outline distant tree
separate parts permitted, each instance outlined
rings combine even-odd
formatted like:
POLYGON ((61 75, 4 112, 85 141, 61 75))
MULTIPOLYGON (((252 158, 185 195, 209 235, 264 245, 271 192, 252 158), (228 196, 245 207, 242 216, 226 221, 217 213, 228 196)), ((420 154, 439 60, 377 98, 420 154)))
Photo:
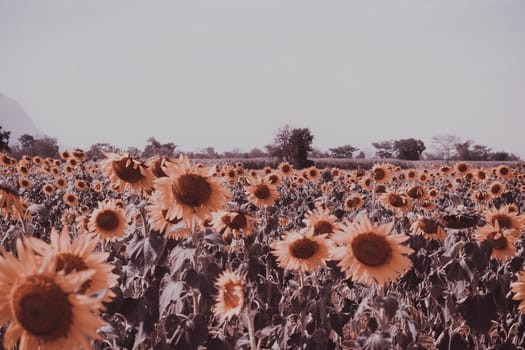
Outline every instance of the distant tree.
POLYGON ((441 135, 437 135, 433 136, 431 140, 433 145, 435 152, 432 158, 435 159, 443 159, 447 161, 451 159, 455 155, 456 145, 461 142, 460 138, 456 136, 448 134, 443 134, 441 135))
POLYGON ((35 137, 29 134, 23 134, 17 138, 20 143, 23 150, 24 149, 28 150, 33 148, 35 140, 36 140, 35 137))
POLYGON ((373 142, 371 145, 377 149, 376 153, 375 153, 377 157, 385 159, 386 158, 390 158, 393 156, 394 148, 393 141, 382 141, 378 142, 373 142))
POLYGON ((359 150, 359 148, 357 148, 349 144, 345 145, 333 148, 329 148, 330 154, 331 157, 336 158, 351 158, 353 157, 353 153, 359 150))
POLYGON ((104 152, 119 152, 118 148, 108 143, 98 143, 91 145, 89 149, 86 153, 87 157, 87 159, 92 160, 100 160, 105 158, 103 151, 104 152))
POLYGON ((490 148, 486 146, 474 144, 472 140, 467 141, 456 144, 456 159, 460 160, 473 161, 478 161, 489 160, 491 152, 490 148))
POLYGON ((502 151, 498 151, 500 152, 495 152, 490 154, 489 156, 489 160, 494 161, 518 161, 521 159, 517 155, 510 153, 502 151))
POLYGON ((414 138, 410 138, 408 139, 402 139, 394 141, 393 145, 394 153, 398 159, 409 160, 419 160, 422 152, 427 148, 422 141, 414 138))
POLYGON ((274 139, 274 143, 265 147, 270 155, 279 159, 280 161, 285 160, 293 164, 294 168, 299 169, 312 165, 312 161, 308 160, 308 152, 312 150, 312 144, 314 137, 308 128, 292 128, 285 124, 277 133, 274 139))
POLYGON ((146 145, 142 153, 142 157, 147 158, 152 156, 157 155, 167 158, 175 158, 175 148, 178 146, 173 143, 168 143, 162 144, 153 137, 150 137, 148 140, 146 145))
POLYGON ((11 132, 9 131, 2 131, 3 127, 1 125, 0 127, 0 151, 6 151, 8 152, 10 150, 9 145, 9 141, 11 132))
POLYGON ((268 153, 259 148, 255 147, 247 153, 246 158, 255 158, 264 157, 268 156, 268 153))
POLYGON ((329 153, 317 148, 311 148, 313 149, 309 152, 309 156, 313 158, 329 158, 330 156, 330 154, 329 153))

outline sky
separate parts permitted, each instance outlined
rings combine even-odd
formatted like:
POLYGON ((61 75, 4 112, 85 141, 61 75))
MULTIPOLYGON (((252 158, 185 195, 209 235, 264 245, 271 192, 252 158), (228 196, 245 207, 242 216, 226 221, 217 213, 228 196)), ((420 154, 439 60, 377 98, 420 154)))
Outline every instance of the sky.
POLYGON ((271 143, 277 130, 284 125, 310 129, 315 137, 313 146, 324 151, 347 143, 369 151, 371 142, 412 137, 422 139, 431 151, 431 136, 439 134, 452 134, 498 150, 513 152, 525 159, 525 0, 228 0, 154 1, 114 0, 0 0, 0 92, 18 101, 40 129, 63 144, 86 148, 97 142, 109 142, 121 147, 143 147, 151 135, 161 142, 174 142, 182 150, 192 151, 211 146, 218 152, 236 149, 245 151, 271 143))

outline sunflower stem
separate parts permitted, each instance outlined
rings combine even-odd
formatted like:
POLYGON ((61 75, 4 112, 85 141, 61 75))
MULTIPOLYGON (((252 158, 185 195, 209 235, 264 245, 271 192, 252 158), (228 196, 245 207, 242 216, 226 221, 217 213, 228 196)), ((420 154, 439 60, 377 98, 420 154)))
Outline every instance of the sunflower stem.
POLYGON ((254 318, 251 314, 249 308, 245 308, 245 311, 248 322, 248 329, 250 344, 250 349, 253 350, 257 350, 256 339, 255 335, 254 318))
POLYGON ((302 270, 299 270, 300 283, 300 287, 303 288, 304 286, 304 274, 302 270))
MULTIPOLYGON (((196 225, 196 221, 195 216, 193 216, 191 222, 191 232, 192 242, 195 249, 194 251, 193 258, 193 263, 194 269, 198 272, 198 254, 199 243, 197 235, 196 225)), ((199 310, 199 300, 198 289, 192 288, 193 311, 194 315, 197 315, 199 310)))

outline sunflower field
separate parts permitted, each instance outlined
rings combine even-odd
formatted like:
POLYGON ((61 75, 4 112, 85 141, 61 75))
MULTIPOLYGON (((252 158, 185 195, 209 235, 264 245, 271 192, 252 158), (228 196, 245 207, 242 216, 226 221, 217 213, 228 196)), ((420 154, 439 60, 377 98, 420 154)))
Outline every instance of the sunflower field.
POLYGON ((375 163, 371 169, 308 168, 299 170, 284 162, 275 168, 247 169, 242 163, 220 162, 205 165, 185 157, 140 159, 127 154, 105 153, 105 159, 89 162, 82 150, 60 152, 60 159, 24 157, 20 161, 0 153, 0 242, 0 347, 7 349, 361 349, 373 350, 390 349, 525 349, 525 221, 524 208, 525 163, 479 166, 466 162, 406 168, 387 163, 375 163))

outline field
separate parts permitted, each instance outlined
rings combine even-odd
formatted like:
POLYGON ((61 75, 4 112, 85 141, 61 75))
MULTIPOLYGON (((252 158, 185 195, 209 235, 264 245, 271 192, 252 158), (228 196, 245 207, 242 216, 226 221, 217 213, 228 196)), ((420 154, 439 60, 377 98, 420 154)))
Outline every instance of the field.
POLYGON ((525 349, 525 271, 524 207, 525 163, 475 163, 459 162, 453 164, 380 162, 334 167, 330 161, 297 171, 287 163, 264 166, 260 163, 160 158, 141 159, 110 153, 97 162, 87 161, 84 151, 61 152, 61 159, 0 156, 0 223, 2 250, 0 263, 0 335, 5 348, 30 349, 336 349, 525 349))

